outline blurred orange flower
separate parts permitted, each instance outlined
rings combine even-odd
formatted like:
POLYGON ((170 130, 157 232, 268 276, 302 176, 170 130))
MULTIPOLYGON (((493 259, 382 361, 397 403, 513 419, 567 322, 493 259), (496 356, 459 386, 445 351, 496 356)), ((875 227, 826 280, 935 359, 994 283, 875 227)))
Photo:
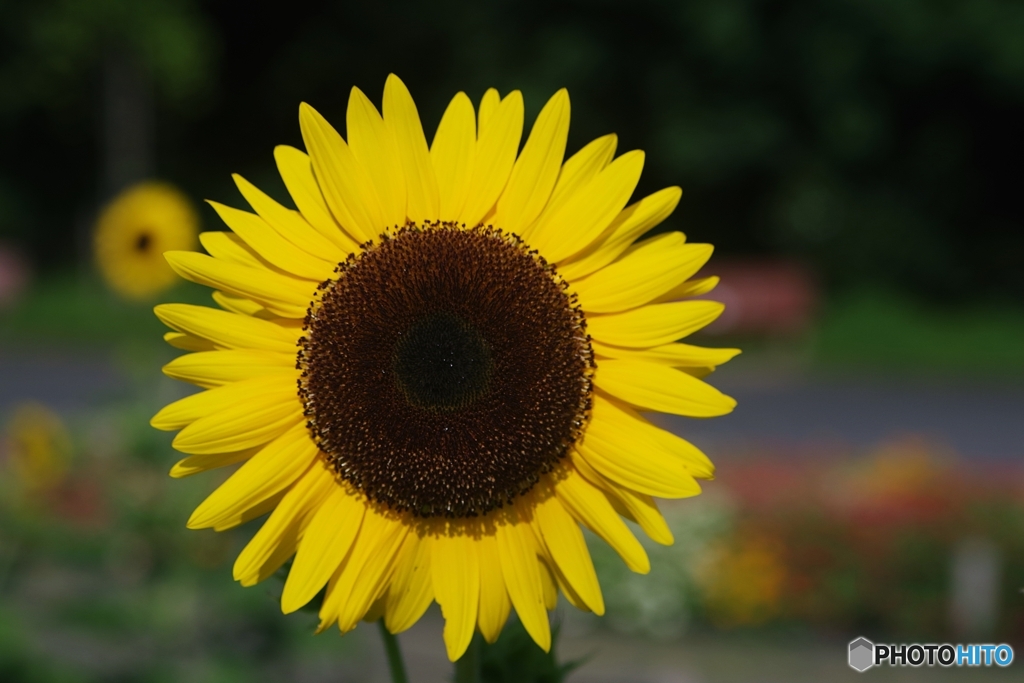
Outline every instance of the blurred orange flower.
POLYGON ((707 561, 698 573, 698 581, 704 592, 708 616, 715 625, 721 627, 751 626, 766 622, 779 614, 783 589, 787 574, 780 545, 777 540, 765 534, 749 533, 723 543, 709 553, 707 561))

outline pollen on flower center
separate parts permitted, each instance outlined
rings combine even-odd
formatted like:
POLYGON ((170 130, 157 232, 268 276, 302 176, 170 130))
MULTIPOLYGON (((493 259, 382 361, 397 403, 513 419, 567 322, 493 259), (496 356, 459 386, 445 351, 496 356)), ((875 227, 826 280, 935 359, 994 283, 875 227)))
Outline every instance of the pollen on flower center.
POLYGON ((555 270, 515 236, 487 226, 466 230, 451 223, 410 225, 353 255, 336 269, 337 277, 322 283, 307 315, 297 364, 303 370, 299 389, 311 434, 338 474, 373 499, 420 516, 474 516, 504 504, 528 490, 565 455, 582 428, 590 406, 593 357, 582 313, 555 270))

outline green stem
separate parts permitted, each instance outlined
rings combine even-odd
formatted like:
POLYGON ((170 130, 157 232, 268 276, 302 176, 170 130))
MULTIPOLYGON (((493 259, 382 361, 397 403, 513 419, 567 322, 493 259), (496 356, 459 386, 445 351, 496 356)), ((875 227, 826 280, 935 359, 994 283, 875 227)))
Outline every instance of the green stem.
POLYGON ((454 683, 480 683, 481 677, 481 637, 479 633, 476 633, 463 656, 455 662, 455 670, 454 683))
POLYGON ((400 649, 396 636, 388 631, 384 623, 384 618, 378 620, 379 628, 384 644, 390 671, 392 683, 409 683, 400 649))

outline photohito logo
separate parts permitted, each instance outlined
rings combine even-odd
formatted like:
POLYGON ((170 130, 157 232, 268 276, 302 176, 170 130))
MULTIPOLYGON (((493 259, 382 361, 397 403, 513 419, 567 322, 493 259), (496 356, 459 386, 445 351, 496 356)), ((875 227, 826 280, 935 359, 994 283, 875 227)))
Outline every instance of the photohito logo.
POLYGON ((1006 667, 1012 663, 1014 656, 1012 646, 1005 644, 899 644, 875 644, 863 637, 859 637, 849 643, 848 656, 848 665, 860 673, 874 666, 887 663, 891 666, 971 666, 993 666, 1006 667))
POLYGON ((860 672, 862 672, 874 665, 874 644, 863 637, 859 637, 849 644, 849 657, 848 662, 851 667, 860 672))

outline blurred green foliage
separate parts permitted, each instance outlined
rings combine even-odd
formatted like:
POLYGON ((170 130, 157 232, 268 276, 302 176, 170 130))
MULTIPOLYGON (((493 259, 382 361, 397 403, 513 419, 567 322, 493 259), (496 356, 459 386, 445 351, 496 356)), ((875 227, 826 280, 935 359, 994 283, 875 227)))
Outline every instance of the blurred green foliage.
POLYGON ((687 193, 671 226, 718 245, 722 253, 786 254, 808 261, 832 288, 865 283, 890 286, 945 301, 1024 293, 1022 208, 1014 198, 1024 138, 1018 132, 1024 101, 1024 4, 1010 0, 923 2, 916 0, 690 0, 511 2, 306 2, 283 7, 239 2, 6 0, 0 8, 0 236, 18 239, 44 267, 75 258, 74 226, 88 221, 97 196, 97 62, 105 49, 125 49, 137 55, 161 93, 157 119, 159 173, 198 196, 238 202, 227 174, 236 170, 282 195, 270 154, 275 143, 301 144, 295 110, 306 99, 342 128, 348 89, 354 83, 377 100, 389 70, 403 76, 417 98, 429 135, 451 95, 462 88, 476 100, 488 86, 523 89, 530 116, 557 87, 568 86, 575 108, 570 150, 609 130, 620 133, 620 149, 643 148, 650 153, 641 192, 679 183, 687 193))
POLYGON ((820 322, 813 344, 815 360, 821 365, 855 367, 906 373, 926 373, 937 376, 950 375, 967 375, 991 378, 1024 377, 1024 312, 1017 306, 992 302, 952 310, 932 304, 926 305, 890 291, 873 289, 859 289, 837 297, 828 305, 820 322))
POLYGON ((53 345, 73 341, 75 349, 108 349, 117 344, 132 343, 169 351, 174 351, 159 341, 168 328, 153 315, 153 306, 162 302, 176 302, 212 305, 208 289, 183 281, 157 300, 143 304, 125 301, 111 292, 96 278, 83 278, 64 272, 39 283, 17 304, 3 314, 4 325, 0 332, 0 343, 25 347, 35 344, 53 345))
POLYGON ((57 108, 82 104, 81 97, 95 97, 88 90, 97 65, 112 52, 128 51, 135 57, 167 99, 176 103, 186 102, 210 84, 214 39, 211 24, 196 3, 185 0, 50 0, 42 2, 12 2, 8 0, 0 4, 3 20, 0 26, 4 46, 0 68, 0 116, 10 117, 39 108, 57 108))
POLYGON ((507 623, 495 644, 485 644, 481 649, 481 668, 480 677, 481 683, 563 683, 571 672, 581 665, 582 661, 559 663, 557 655, 557 646, 560 627, 557 623, 552 626, 552 648, 546 652, 537 646, 518 618, 513 618, 507 623))

